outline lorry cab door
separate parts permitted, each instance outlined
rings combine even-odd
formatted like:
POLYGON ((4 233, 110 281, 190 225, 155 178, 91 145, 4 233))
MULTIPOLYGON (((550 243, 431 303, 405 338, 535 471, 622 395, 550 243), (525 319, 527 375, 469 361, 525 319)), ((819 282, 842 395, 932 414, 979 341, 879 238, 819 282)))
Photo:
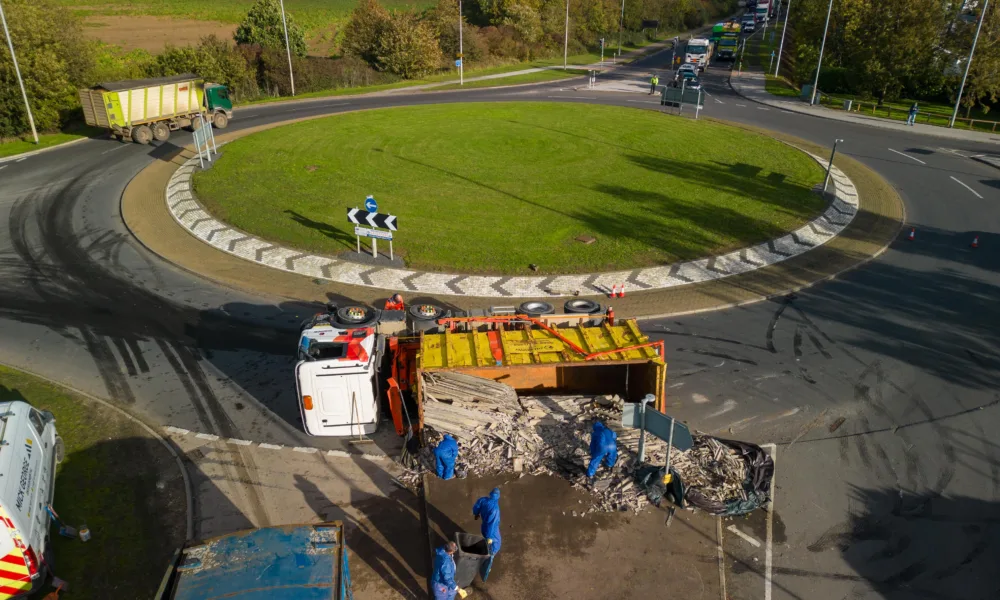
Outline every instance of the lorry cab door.
POLYGON ((24 526, 31 530, 23 532, 27 535, 25 540, 36 552, 39 557, 46 546, 44 541, 48 518, 45 506, 48 502, 49 484, 47 480, 50 475, 52 466, 47 463, 52 454, 52 449, 49 443, 47 452, 40 433, 44 430, 44 419, 36 409, 30 408, 27 412, 26 426, 23 430, 26 455, 30 457, 31 467, 30 483, 26 491, 22 510, 25 517, 24 526))

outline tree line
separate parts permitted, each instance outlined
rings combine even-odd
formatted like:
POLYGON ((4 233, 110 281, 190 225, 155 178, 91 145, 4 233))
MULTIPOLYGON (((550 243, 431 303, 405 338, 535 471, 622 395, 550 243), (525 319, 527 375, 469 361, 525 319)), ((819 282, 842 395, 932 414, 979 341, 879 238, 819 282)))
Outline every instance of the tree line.
MULTIPOLYGON (((881 102, 907 98, 955 102, 983 5, 982 0, 834 0, 818 88, 827 93, 854 94, 881 102)), ((793 3, 788 19, 789 39, 783 73, 798 83, 812 83, 829 5, 828 0, 799 0, 793 3)), ((967 113, 978 105, 985 113, 1000 95, 1000 11, 991 3, 976 48, 962 101, 967 113)))
MULTIPOLYGON (((37 126, 41 131, 52 131, 81 118, 77 90, 100 82, 172 75, 191 72, 229 87, 236 102, 290 94, 289 68, 278 0, 256 0, 230 40, 209 36, 192 46, 169 46, 159 55, 84 40, 80 19, 51 0, 3 0, 7 19, 37 126)), ((436 6, 420 11, 389 11, 374 0, 362 0, 337 35, 336 56, 327 57, 308 56, 304 31, 289 13, 286 17, 297 93, 380 84, 422 76, 452 67, 458 51, 458 0, 440 0, 436 6)), ((466 0, 463 4, 463 48, 466 65, 492 65, 542 58, 562 54, 566 0, 466 0)), ((736 10, 738 0, 627 0, 624 15, 624 41, 634 43, 653 33, 642 29, 643 20, 659 20, 659 30, 679 30, 696 27, 736 10)), ((620 0, 570 0, 570 54, 596 49, 599 38, 606 37, 609 49, 617 42, 621 7, 620 0)), ((29 127, 9 53, 5 44, 0 45, 0 139, 22 135, 29 127)))

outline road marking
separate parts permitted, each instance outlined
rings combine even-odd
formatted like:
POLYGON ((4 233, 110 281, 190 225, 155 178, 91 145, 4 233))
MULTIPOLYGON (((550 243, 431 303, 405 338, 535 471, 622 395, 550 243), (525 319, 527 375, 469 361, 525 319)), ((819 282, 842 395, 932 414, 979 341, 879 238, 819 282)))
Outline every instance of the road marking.
POLYGON ((751 536, 738 529, 735 525, 729 525, 726 529, 731 532, 735 534, 741 538, 755 547, 758 548, 762 545, 760 542, 751 536))
POLYGON ((10 165, 2 165, 1 167, 0 165, 0 170, 1 170, 5 168, 10 165))
POLYGON ((763 107, 757 107, 758 111, 759 110, 767 111, 771 109, 764 107, 763 107))
POLYGON ((586 97, 564 96, 553 96, 549 95, 551 96, 547 96, 547 98, 571 99, 597 99, 597 97, 586 97))
POLYGON ((258 446, 259 448, 266 449, 280 450, 284 447, 280 445, 271 444, 267 443, 260 443, 258 446))
POLYGON ((726 399, 723 403, 722 407, 718 410, 706 416, 706 418, 712 418, 720 416, 735 409, 737 406, 737 401, 730 399, 726 399))
POLYGON ((627 100, 627 102, 640 103, 645 103, 660 104, 660 103, 656 101, 642 100, 627 100))
POLYGON ((23 157, 23 158, 18 159, 13 162, 18 163, 22 162, 27 159, 27 157, 23 157))
POLYGON ((103 155, 123 148, 127 146, 123 143, 118 146, 114 148, 105 151, 101 153, 103 155))
POLYGON ((771 448, 770 456, 775 466, 770 483, 769 495, 770 499, 767 511, 766 536, 765 563, 765 575, 764 579, 765 587, 765 596, 764 600, 771 600, 772 596, 772 574, 773 552, 772 548, 773 534, 773 519, 775 500, 776 460, 776 445, 772 443, 760 445, 763 448, 771 448))
POLYGON ((716 517, 717 527, 717 550, 720 584, 720 596, 721 600, 728 600, 728 596, 726 588, 723 543, 723 534, 722 521, 721 517, 716 517))
POLYGON ((735 106, 740 107, 747 107, 747 105, 743 104, 735 104, 735 106))
POLYGON ((906 157, 919 163, 924 165, 928 164, 926 162, 909 155, 903 152, 898 151, 888 147, 888 150, 902 156, 906 157))
POLYGON ((964 187, 976 196, 981 199, 984 197, 982 196, 965 183, 953 176, 950 178, 964 187))
POLYGON ((310 454, 318 452, 318 448, 306 447, 294 447, 292 451, 303 453, 310 454))
POLYGON ((183 436, 189 434, 190 430, 185 429, 172 426, 169 426, 165 428, 167 432, 179 434, 183 436))
POLYGON ((198 433, 194 436, 199 439, 203 439, 211 441, 215 441, 219 439, 219 436, 214 434, 198 433))

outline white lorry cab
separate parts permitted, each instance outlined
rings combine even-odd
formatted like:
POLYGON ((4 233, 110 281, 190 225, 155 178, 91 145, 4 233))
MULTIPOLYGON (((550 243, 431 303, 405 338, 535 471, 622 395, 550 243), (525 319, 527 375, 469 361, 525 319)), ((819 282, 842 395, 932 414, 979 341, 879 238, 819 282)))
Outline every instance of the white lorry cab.
POLYGON ((316 315, 301 331, 298 348, 298 360, 295 370, 300 409, 305 432, 314 436, 357 436, 374 433, 380 420, 378 374, 384 349, 384 336, 378 334, 374 326, 349 327, 327 315, 316 315))
POLYGON ((685 63, 695 64, 700 71, 704 71, 711 58, 712 46, 710 40, 701 38, 693 38, 688 41, 685 50, 685 63))
POLYGON ((41 584, 45 575, 49 542, 50 523, 47 508, 52 502, 54 491, 54 477, 56 464, 62 461, 64 450, 61 438, 57 435, 52 414, 37 410, 24 401, 0 402, 0 564, 0 598, 16 597, 30 592, 34 584, 41 584))

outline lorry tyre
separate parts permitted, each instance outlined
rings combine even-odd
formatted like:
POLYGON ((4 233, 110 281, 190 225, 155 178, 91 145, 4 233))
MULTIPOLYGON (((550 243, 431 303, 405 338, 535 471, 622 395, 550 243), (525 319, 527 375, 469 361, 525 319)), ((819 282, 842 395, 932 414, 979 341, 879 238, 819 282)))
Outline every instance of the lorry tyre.
POLYGON ((137 143, 145 145, 150 143, 152 137, 152 133, 149 127, 145 125, 138 126, 132 130, 132 140, 137 143))
POLYGON ((338 308, 336 312, 336 319, 340 324, 352 327, 362 326, 371 323, 376 319, 377 315, 375 310, 368 307, 357 305, 349 305, 347 306, 338 308))
POLYGON ((412 319, 420 321, 435 321, 444 315, 444 310, 436 305, 425 303, 411 305, 408 309, 408 313, 412 319))
POLYGON ((564 312, 572 314, 593 314, 601 311, 601 305, 591 300, 583 299, 574 299, 567 301, 564 305, 564 312))
POLYGON ((528 301, 521 304, 518 308, 519 313, 534 317, 548 314, 552 314, 556 311, 550 303, 542 301, 528 301))
POLYGON ((64 443, 61 437, 57 435, 55 439, 53 453, 55 462, 57 465, 62 463, 65 457, 65 448, 64 443))
POLYGON ((189 129, 192 131, 196 131, 200 129, 202 125, 201 121, 193 117, 190 121, 189 129))
POLYGON ((215 128, 220 129, 225 129, 228 125, 228 116, 223 112, 217 112, 214 116, 212 121, 215 128))
POLYGON ((152 127, 152 135, 155 140, 163 142, 168 140, 170 136, 170 130, 166 123, 162 122, 157 122, 152 127))

